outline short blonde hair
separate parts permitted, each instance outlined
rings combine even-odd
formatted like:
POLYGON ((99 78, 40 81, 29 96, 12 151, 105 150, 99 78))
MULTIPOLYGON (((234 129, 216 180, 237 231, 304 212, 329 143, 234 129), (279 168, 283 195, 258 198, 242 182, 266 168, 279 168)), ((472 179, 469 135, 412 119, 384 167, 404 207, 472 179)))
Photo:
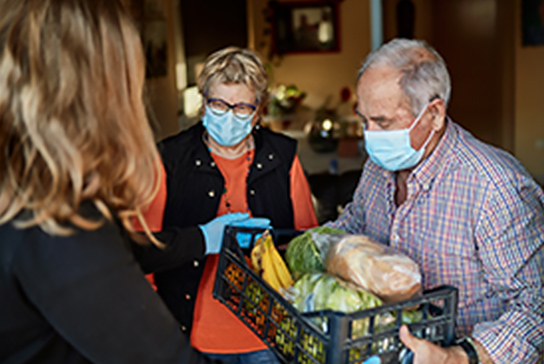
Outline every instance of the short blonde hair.
POLYGON ((144 57, 138 32, 129 15, 118 0, 2 0, 0 4, 0 152, 0 224, 12 222, 20 229, 38 225, 49 234, 64 235, 74 233, 70 225, 89 230, 98 228, 105 220, 95 221, 79 213, 81 202, 92 201, 106 219, 112 219, 111 210, 119 217, 126 228, 131 231, 130 219, 138 215, 143 225, 140 210, 151 201, 158 190, 159 159, 142 100, 144 77, 144 57))
POLYGON ((256 93, 259 103, 264 103, 267 97, 268 79, 268 75, 260 57, 255 51, 236 47, 227 47, 213 53, 208 57, 202 70, 198 77, 197 83, 199 91, 206 98, 209 92, 210 85, 216 82, 223 83, 241 83, 247 86, 256 93))

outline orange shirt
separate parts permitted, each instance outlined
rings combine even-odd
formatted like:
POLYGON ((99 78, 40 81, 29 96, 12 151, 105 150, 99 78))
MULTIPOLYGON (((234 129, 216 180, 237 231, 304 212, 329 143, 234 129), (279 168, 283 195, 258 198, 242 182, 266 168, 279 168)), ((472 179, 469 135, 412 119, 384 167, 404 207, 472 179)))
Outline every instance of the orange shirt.
MULTIPOLYGON (((147 209, 143 213, 143 217, 147 224, 149 228, 152 232, 157 232, 162 230, 163 219, 167 196, 166 179, 166 172, 164 166, 161 161, 161 174, 160 178, 161 178, 159 190, 151 203, 147 209)), ((136 231, 143 231, 143 228, 138 220, 134 219, 132 223, 136 231)))
MULTIPOLYGON (((161 161, 161 179, 158 193, 157 194, 147 209, 143 213, 143 217, 151 231, 154 232, 161 231, 163 222, 164 211, 166 203, 167 194, 166 181, 166 172, 164 166, 161 161)), ((144 230, 138 219, 133 219, 132 224, 136 231, 142 231, 144 230)), ((154 277, 152 273, 146 275, 146 277, 156 291, 156 287, 154 283, 154 277)))
MULTIPOLYGON (((222 304, 213 298, 212 294, 219 257, 219 255, 208 255, 195 304, 191 342, 192 346, 201 351, 211 353, 242 353, 266 349, 266 345, 233 314, 222 304)), ((254 151, 252 150, 249 156, 245 154, 232 160, 213 154, 213 157, 225 180, 225 186, 226 192, 222 198, 218 212, 218 216, 231 212, 247 212, 247 177, 249 165, 253 158, 254 151), (228 202, 231 208, 226 208, 228 202)), ((296 155, 290 172, 291 196, 294 213, 294 227, 301 230, 317 226, 317 220, 312 202, 310 189, 299 160, 296 155)))

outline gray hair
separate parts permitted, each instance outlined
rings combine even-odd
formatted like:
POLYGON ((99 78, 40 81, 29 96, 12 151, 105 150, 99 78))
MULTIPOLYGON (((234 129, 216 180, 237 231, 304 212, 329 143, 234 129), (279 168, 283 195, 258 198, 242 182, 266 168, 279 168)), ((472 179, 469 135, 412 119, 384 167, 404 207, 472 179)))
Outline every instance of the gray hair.
POLYGON ((399 85, 412 107, 412 112, 415 117, 429 101, 436 98, 442 99, 448 106, 451 90, 450 76, 443 58, 430 46, 425 42, 420 40, 394 39, 371 52, 367 57, 358 73, 357 81, 367 69, 379 66, 388 66, 397 69, 401 75, 399 85))

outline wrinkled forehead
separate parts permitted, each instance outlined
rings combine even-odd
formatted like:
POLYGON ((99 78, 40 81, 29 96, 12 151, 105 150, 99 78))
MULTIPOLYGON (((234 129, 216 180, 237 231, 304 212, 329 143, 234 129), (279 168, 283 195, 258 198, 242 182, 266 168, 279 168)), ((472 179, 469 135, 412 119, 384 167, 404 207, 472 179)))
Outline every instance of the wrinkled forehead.
POLYGON ((363 113, 378 106, 380 109, 387 108, 396 108, 408 102, 401 88, 399 83, 401 76, 399 71, 391 67, 385 66, 369 67, 361 76, 357 85, 357 99, 359 111, 363 113))

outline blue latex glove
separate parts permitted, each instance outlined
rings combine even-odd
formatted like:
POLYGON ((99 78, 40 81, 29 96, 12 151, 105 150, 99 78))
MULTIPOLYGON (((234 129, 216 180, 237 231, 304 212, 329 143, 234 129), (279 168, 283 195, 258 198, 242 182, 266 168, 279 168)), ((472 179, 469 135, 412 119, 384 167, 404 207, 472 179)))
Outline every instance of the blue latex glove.
MULTIPOLYGON (((272 229, 271 222, 269 219, 265 218, 248 218, 250 219, 237 221, 230 224, 228 224, 237 227, 260 228, 263 229, 272 229)), ((251 233, 243 232, 238 232, 236 236, 237 241, 240 247, 245 248, 249 248, 252 244, 252 239, 251 233)), ((258 237, 263 234, 258 234, 254 236, 254 240, 258 239, 258 237)))
POLYGON ((249 213, 231 213, 233 214, 228 214, 217 217, 214 219, 203 225, 197 225, 202 231, 205 241, 206 249, 205 254, 214 254, 219 253, 222 245, 223 237, 224 230, 226 225, 230 225, 236 222, 244 221, 249 219, 249 213))
POLYGON ((362 363, 360 364, 381 364, 381 359, 377 356, 373 356, 369 358, 362 363))

